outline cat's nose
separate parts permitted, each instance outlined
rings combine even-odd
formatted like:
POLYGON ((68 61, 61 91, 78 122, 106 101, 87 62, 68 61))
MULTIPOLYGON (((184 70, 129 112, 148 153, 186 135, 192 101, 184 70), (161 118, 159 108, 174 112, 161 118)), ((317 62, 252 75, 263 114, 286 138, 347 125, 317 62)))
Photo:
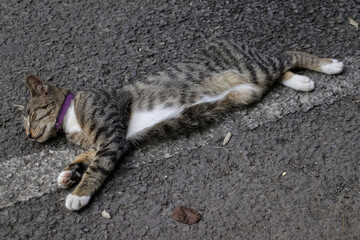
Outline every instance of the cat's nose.
POLYGON ((30 131, 27 135, 28 137, 32 139, 32 138, 30 131))

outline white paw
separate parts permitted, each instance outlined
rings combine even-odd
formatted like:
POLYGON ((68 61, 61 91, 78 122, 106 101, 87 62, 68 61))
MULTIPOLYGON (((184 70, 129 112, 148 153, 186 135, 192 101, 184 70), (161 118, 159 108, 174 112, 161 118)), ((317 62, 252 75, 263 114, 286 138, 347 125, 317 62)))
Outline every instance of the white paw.
POLYGON ((315 88, 315 84, 312 80, 305 76, 295 74, 294 76, 287 80, 283 81, 282 82, 283 85, 291 88, 296 90, 303 91, 311 91, 315 88))
POLYGON ((73 172, 69 170, 67 171, 62 171, 59 175, 57 180, 58 184, 59 187, 63 188, 67 188, 73 184, 75 182, 71 180, 71 177, 73 173, 73 172))
POLYGON ((334 62, 321 66, 322 71, 327 74, 337 74, 342 72, 344 66, 343 63, 338 61, 339 60, 333 59, 331 60, 334 62))
POLYGON ((74 211, 80 210, 83 207, 87 205, 91 197, 89 196, 81 196, 81 197, 71 194, 70 194, 66 197, 66 201, 65 205, 67 209, 74 211))

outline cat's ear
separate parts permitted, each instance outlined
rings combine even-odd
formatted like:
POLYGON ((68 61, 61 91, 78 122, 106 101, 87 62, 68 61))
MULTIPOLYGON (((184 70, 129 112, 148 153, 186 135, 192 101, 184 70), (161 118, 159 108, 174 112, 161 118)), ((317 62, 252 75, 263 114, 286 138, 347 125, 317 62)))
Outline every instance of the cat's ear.
POLYGON ((31 93, 31 96, 34 97, 38 97, 43 96, 48 94, 48 87, 44 81, 38 77, 36 76, 30 75, 26 77, 25 82, 26 82, 31 93))

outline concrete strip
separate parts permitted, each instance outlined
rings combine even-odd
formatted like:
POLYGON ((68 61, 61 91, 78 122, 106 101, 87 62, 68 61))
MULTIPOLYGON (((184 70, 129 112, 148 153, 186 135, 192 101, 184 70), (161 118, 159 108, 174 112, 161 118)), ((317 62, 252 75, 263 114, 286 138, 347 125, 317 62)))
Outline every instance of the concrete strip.
MULTIPOLYGON (((360 59, 348 57, 344 61, 346 68, 344 74, 335 76, 329 76, 308 71, 302 73, 315 81, 316 85, 315 91, 308 93, 297 92, 291 89, 283 87, 277 87, 273 90, 258 104, 254 107, 236 113, 217 126, 210 129, 206 132, 201 134, 195 134, 189 139, 181 138, 171 143, 162 143, 158 145, 138 150, 134 153, 134 157, 130 157, 126 163, 125 167, 133 168, 138 166, 156 161, 167 159, 183 151, 201 147, 209 144, 210 139, 215 139, 221 132, 225 136, 228 131, 235 131, 233 126, 239 126, 239 121, 242 127, 253 129, 268 122, 280 119, 291 113, 309 110, 315 106, 321 105, 325 102, 332 102, 342 97, 358 94, 360 77, 359 75, 360 59)), ((76 155, 75 150, 59 151, 52 151, 36 153, 28 156, 14 158, 0 164, 0 174, 4 177, 0 179, 0 209, 11 206, 18 202, 23 201, 55 191, 57 188, 57 176, 63 167, 68 163, 72 161, 76 155)))
POLYGON ((70 163, 75 156, 75 151, 71 150, 61 151, 54 151, 50 150, 50 151, 31 154, 31 155, 14 158, 6 162, 0 164, 0 174, 3 178, 0 178, 0 209, 11 206, 20 201, 26 201, 34 197, 41 196, 47 193, 55 191, 57 188, 57 176, 63 167, 68 163, 70 163))

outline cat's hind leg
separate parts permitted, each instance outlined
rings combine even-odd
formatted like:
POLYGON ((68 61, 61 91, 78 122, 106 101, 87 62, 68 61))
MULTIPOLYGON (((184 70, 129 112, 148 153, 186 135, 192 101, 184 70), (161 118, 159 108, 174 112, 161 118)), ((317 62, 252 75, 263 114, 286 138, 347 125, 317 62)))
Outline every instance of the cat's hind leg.
POLYGON ((315 82, 308 78, 308 77, 296 74, 290 71, 288 71, 282 76, 281 81, 281 82, 284 86, 289 87, 295 90, 302 91, 312 91, 315 87, 315 82))
POLYGON ((295 51, 287 51, 286 54, 291 56, 293 60, 292 65, 290 68, 303 68, 312 70, 320 72, 327 74, 338 74, 342 72, 344 67, 343 63, 335 59, 327 58, 321 58, 314 55, 303 52, 295 51))
POLYGON ((343 63, 338 61, 339 60, 333 59, 324 59, 324 63, 321 65, 321 69, 323 73, 330 74, 338 74, 342 72, 344 66, 343 63))
POLYGON ((76 182, 80 181, 81 178, 83 174, 84 173, 94 157, 95 157, 96 151, 95 149, 92 149, 88 151, 83 153, 76 157, 74 161, 65 168, 62 171, 59 175, 57 180, 58 184, 59 187, 63 188, 67 188, 69 187, 76 182))
POLYGON ((265 88, 256 84, 248 83, 245 84, 240 84, 230 89, 229 88, 227 95, 222 99, 223 100, 218 102, 220 107, 221 106, 227 108, 231 106, 241 106, 248 105, 259 100, 264 92, 265 88))

